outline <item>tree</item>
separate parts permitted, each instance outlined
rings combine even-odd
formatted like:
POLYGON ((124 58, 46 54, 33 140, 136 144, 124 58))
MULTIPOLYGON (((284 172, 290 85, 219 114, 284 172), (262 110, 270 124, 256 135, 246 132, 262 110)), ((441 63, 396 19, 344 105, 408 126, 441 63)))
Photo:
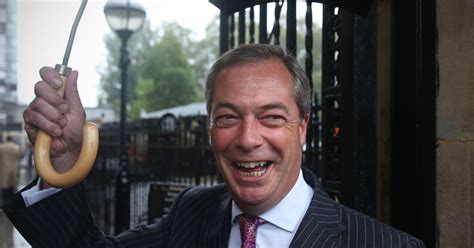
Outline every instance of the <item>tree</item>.
POLYGON ((189 64, 190 63, 191 67, 196 74, 197 79, 201 87, 204 87, 205 81, 208 71, 212 65, 213 62, 217 59, 219 51, 219 17, 217 14, 212 20, 206 27, 206 34, 203 39, 193 43, 187 47, 188 59, 189 64))
MULTIPOLYGON (((212 61, 216 58, 218 49, 218 26, 216 20, 208 28, 208 35, 200 41, 193 40, 193 32, 175 23, 164 23, 156 30, 151 29, 149 23, 146 23, 143 29, 131 37, 128 45, 131 61, 128 72, 128 114, 130 118, 137 118, 141 110, 152 111, 198 101, 203 101, 203 81, 212 61)), ((106 35, 105 41, 109 56, 106 64, 98 68, 101 78, 101 87, 102 93, 99 97, 99 106, 112 106, 118 114, 120 99, 120 70, 118 66, 120 41, 115 35, 106 35)))
MULTIPOLYGON (((98 107, 110 106, 112 107, 117 115, 119 113, 120 105, 120 91, 121 85, 120 70, 119 63, 121 42, 117 35, 113 33, 109 33, 104 37, 104 41, 107 51, 107 60, 105 64, 98 66, 97 70, 101 78, 100 83, 101 93, 98 97, 98 107)), ((138 68, 141 68, 142 59, 156 42, 158 38, 158 32, 151 29, 150 23, 146 21, 143 28, 129 39, 127 48, 128 49, 131 62, 128 69, 128 82, 127 102, 129 103, 135 99, 134 89, 138 75, 138 68)))
POLYGON ((132 103, 130 111, 131 118, 137 117, 141 111, 153 111, 166 108, 203 100, 203 94, 202 89, 197 82, 197 78, 188 61, 187 53, 183 45, 191 46, 191 41, 189 37, 190 31, 181 27, 175 23, 165 23, 163 26, 163 33, 158 43, 155 44, 144 57, 143 63, 139 71, 139 78, 135 90, 136 98, 132 103))

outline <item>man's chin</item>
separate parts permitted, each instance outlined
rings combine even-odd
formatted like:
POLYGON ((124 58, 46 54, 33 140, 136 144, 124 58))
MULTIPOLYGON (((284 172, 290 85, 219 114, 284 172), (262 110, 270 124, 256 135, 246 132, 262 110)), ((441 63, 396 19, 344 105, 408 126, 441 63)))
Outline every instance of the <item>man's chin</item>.
POLYGON ((249 188, 241 189, 241 188, 232 194, 234 201, 247 206, 256 206, 261 205, 268 201, 271 198, 267 193, 263 192, 257 192, 258 189, 254 188, 249 188))

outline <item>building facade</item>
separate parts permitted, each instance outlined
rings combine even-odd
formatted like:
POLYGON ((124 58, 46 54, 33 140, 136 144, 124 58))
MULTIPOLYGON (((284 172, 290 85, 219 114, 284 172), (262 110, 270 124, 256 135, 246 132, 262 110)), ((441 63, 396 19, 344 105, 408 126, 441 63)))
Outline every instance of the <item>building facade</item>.
POLYGON ((7 125, 8 122, 12 122, 13 120, 14 111, 17 100, 17 79, 16 68, 17 64, 16 59, 16 0, 0 0, 0 125, 7 125))

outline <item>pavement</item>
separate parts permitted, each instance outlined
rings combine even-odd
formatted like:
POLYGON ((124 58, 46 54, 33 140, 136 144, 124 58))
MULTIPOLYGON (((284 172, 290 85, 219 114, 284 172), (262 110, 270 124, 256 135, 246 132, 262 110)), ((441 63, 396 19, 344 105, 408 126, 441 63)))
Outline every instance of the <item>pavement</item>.
MULTIPOLYGON (((32 247, 25 240, 19 232, 13 226, 2 210, 0 208, 0 248, 27 248, 32 247)), ((20 166, 18 173, 18 184, 17 189, 20 189, 30 182, 35 175, 34 168, 24 166, 20 166)))

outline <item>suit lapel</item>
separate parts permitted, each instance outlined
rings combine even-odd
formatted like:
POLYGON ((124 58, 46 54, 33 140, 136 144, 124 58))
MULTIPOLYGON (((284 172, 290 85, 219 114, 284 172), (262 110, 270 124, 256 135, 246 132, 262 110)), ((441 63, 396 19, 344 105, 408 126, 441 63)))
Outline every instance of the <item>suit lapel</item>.
POLYGON ((345 228, 341 221, 341 218, 339 212, 334 204, 334 200, 329 197, 322 189, 318 182, 315 179, 313 174, 308 172, 303 169, 303 173, 305 180, 313 187, 314 193, 309 207, 294 237, 290 247, 335 247, 333 245, 336 241, 338 236, 345 228))
POLYGON ((215 208, 208 208, 204 211, 204 215, 202 219, 206 222, 201 224, 199 232, 199 243, 198 247, 204 247, 208 248, 217 247, 227 247, 230 234, 231 224, 231 206, 231 199, 228 192, 220 197, 219 202, 215 208))
MULTIPOLYGON (((306 247, 310 246, 315 247, 339 247, 332 245, 338 240, 339 234, 345 230, 345 228, 341 221, 340 213, 334 205, 335 201, 327 195, 317 181, 312 173, 303 168, 303 175, 307 183, 313 187, 314 194, 309 207, 289 247, 306 247)), ((219 247, 227 247, 229 241, 231 225, 231 199, 229 193, 225 193, 221 195, 216 207, 209 207, 204 211, 202 220, 205 222, 200 225, 198 243, 197 247, 204 247, 208 248, 219 247)))

